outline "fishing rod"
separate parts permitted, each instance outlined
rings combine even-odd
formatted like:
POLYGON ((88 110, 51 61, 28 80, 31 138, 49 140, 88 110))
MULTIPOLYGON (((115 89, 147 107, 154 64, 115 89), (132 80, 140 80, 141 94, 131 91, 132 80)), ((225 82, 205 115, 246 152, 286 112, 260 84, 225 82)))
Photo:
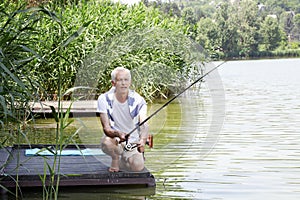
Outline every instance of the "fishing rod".
POLYGON ((125 138, 127 143, 129 136, 141 126, 145 123, 155 115, 168 105, 174 100, 190 88, 205 77, 212 72, 218 68, 226 62, 227 61, 224 61, 218 65, 207 72, 200 77, 183 90, 179 93, 173 97, 154 112, 144 120, 138 124, 137 125, 137 126, 128 133, 126 134, 125 138))

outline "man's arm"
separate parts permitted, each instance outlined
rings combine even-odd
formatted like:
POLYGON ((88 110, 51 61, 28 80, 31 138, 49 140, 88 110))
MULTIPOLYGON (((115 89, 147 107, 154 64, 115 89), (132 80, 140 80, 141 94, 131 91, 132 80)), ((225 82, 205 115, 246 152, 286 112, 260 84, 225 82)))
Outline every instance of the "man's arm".
MULTIPOLYGON (((140 126, 140 137, 141 143, 142 141, 145 146, 146 142, 148 136, 149 130, 149 126, 147 122, 144 123, 144 124, 140 126)), ((144 117, 140 117, 140 122, 141 122, 145 121, 143 120, 146 119, 146 116, 142 116, 144 117)))
POLYGON ((125 141, 125 133, 122 132, 111 128, 109 121, 109 119, 106 113, 100 113, 100 119, 103 129, 104 132, 106 136, 113 138, 115 137, 119 137, 121 142, 124 141, 125 141))
MULTIPOLYGON (((144 123, 144 124, 140 126, 140 139, 138 149, 140 153, 144 152, 144 147, 146 144, 149 131, 149 127, 147 122, 144 123)), ((144 121, 147 117, 146 112, 147 114, 147 106, 144 106, 141 111, 140 113, 139 120, 140 123, 144 121)))

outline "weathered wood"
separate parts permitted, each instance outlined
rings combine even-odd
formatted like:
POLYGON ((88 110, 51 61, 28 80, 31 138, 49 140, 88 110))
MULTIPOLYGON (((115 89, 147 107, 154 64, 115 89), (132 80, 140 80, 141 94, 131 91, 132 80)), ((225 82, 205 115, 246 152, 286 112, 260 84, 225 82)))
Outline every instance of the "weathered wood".
POLYGON ((11 153, 12 149, 11 147, 5 147, 7 148, 0 149, 0 175, 2 175, 4 173, 4 169, 7 163, 9 157, 11 153))
MULTIPOLYGON (((153 176, 146 168, 140 172, 134 172, 122 171, 115 173, 108 172, 108 166, 104 163, 110 163, 110 158, 106 155, 89 155, 85 156, 61 156, 60 159, 59 171, 58 168, 58 164, 56 164, 55 171, 55 175, 60 174, 60 186, 77 186, 100 185, 138 185, 155 186, 155 180, 153 176)), ((25 156, 25 150, 31 147, 26 145, 22 145, 17 147, 9 148, 9 152, 7 149, 0 149, 0 158, 2 167, 0 177, 1 185, 5 187, 15 187, 17 183, 13 180, 18 176, 18 185, 22 187, 35 187, 42 186, 42 182, 40 177, 46 175, 46 180, 49 180, 50 174, 47 164, 52 168, 54 162, 55 156, 25 156)), ((80 148, 100 148, 96 145, 80 145, 80 148)), ((52 146, 50 145, 35 145, 30 148, 42 148, 46 146, 52 146)), ((76 149, 77 147, 70 145, 65 149, 76 149)), ((57 157, 57 163, 59 157, 57 157)))
MULTIPOLYGON (((95 100, 84 100, 82 101, 61 101, 61 108, 60 108, 64 114, 69 107, 70 109, 70 117, 83 117, 96 116, 97 105, 97 101, 95 100)), ((58 112, 59 108, 58 107, 58 101, 45 101, 41 102, 31 103, 31 112, 36 115, 43 117, 52 117, 52 111, 50 107, 54 107, 57 112, 58 112)))

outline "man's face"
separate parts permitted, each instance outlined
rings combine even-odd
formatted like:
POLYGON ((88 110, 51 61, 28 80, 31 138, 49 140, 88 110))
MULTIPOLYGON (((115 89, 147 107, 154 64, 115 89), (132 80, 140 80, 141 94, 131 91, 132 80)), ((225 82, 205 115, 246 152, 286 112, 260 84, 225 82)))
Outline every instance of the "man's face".
POLYGON ((127 93, 131 84, 131 82, 129 74, 124 71, 118 71, 116 75, 115 81, 112 81, 113 86, 115 86, 117 94, 118 93, 127 93))

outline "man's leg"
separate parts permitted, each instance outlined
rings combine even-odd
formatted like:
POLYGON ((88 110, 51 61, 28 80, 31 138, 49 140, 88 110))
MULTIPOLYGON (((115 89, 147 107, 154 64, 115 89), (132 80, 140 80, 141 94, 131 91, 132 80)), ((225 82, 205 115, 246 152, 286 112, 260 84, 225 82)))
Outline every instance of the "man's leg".
POLYGON ((120 145, 114 138, 106 137, 104 137, 101 142, 101 146, 104 153, 108 154, 112 159, 111 166, 109 169, 110 172, 118 172, 119 170, 119 159, 121 152, 122 154, 122 149, 120 145))
POLYGON ((135 172, 142 171, 144 168, 144 159, 143 154, 138 152, 128 159, 128 161, 131 167, 131 171, 137 171, 135 172))
POLYGON ((125 170, 131 171, 138 172, 143 170, 144 168, 144 158, 143 154, 138 152, 136 148, 131 151, 122 153, 124 154, 121 160, 122 162, 122 166, 123 166, 127 169, 125 170))

